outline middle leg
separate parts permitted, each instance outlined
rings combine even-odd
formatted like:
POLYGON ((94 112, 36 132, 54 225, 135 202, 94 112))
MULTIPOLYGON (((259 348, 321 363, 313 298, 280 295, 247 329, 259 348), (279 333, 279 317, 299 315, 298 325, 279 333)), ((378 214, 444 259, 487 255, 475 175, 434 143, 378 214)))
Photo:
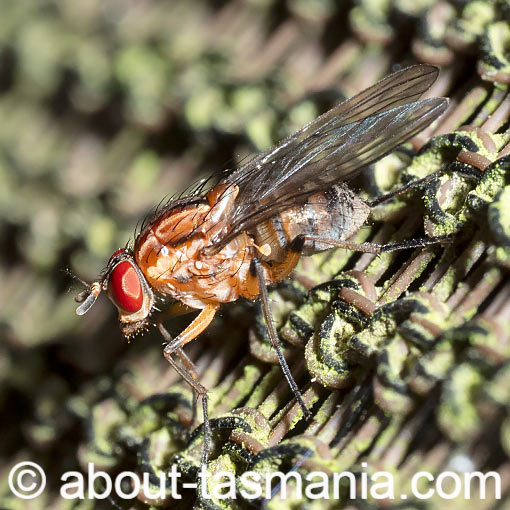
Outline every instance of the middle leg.
POLYGON ((257 278, 263 313, 271 343, 275 350, 281 367, 285 377, 292 391, 304 414, 307 419, 311 419, 311 413, 304 402, 300 391, 291 373, 288 365, 283 354, 277 332, 273 323, 272 313, 265 280, 262 267, 260 261, 254 257, 253 263, 257 278))

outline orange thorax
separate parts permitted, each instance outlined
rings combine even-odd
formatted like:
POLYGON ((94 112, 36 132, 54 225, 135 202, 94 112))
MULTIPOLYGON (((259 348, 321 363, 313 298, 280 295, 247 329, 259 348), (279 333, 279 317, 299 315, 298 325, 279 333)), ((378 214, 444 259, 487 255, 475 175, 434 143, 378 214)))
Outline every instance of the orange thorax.
POLYGON ((217 238, 229 228, 225 218, 238 193, 237 187, 230 185, 220 185, 212 189, 206 196, 204 200, 197 203, 179 205, 157 216, 145 229, 137 241, 134 251, 135 260, 152 288, 163 295, 172 297, 191 307, 201 309, 207 305, 234 301, 240 297, 252 299, 259 295, 256 277, 250 273, 250 264, 253 257, 252 240, 246 233, 242 233, 226 245, 217 253, 209 255, 203 249, 212 245, 217 238))

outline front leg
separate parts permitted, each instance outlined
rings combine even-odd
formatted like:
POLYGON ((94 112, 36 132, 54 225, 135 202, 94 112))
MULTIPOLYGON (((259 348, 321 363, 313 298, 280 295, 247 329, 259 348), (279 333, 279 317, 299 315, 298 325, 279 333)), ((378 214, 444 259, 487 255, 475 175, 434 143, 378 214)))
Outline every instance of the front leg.
POLYGON ((176 350, 181 348, 194 339, 206 329, 212 321, 219 306, 210 304, 201 310, 199 314, 176 338, 172 340, 165 346, 164 353, 165 357, 172 354, 176 350))
MULTIPOLYGON (((195 385, 192 381, 197 381, 198 375, 195 365, 192 361, 181 348, 175 350, 175 352, 181 365, 180 370, 182 371, 176 370, 190 386, 192 389, 193 394, 192 409, 192 416, 188 428, 188 436, 195 421, 197 413, 197 403, 200 393, 195 387, 195 385), (187 372, 189 373, 182 373, 187 372)), ((157 326, 164 339, 167 344, 174 340, 160 321, 157 326)), ((167 361, 174 367, 175 359, 166 357, 167 361)))
POLYGON ((208 412, 207 389, 197 381, 197 374, 194 365, 182 350, 182 346, 194 339, 208 327, 214 316, 218 307, 208 304, 183 332, 174 339, 170 335, 160 321, 157 326, 162 335, 168 343, 165 347, 163 353, 167 360, 174 369, 185 381, 192 389, 194 393, 197 397, 201 397, 204 420, 204 448, 201 461, 202 466, 207 465, 208 455, 211 442, 211 431, 208 412), (177 354, 182 364, 177 363, 172 356, 174 352, 177 354))

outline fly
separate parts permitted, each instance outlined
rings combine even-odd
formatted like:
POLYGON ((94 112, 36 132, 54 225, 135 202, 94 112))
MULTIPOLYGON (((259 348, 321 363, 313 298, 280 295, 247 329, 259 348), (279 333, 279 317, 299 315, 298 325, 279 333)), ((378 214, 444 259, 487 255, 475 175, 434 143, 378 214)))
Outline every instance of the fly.
POLYGON ((417 65, 400 70, 333 108, 279 144, 233 171, 208 190, 169 202, 141 229, 132 248, 120 249, 112 255, 102 276, 77 296, 77 315, 83 315, 91 308, 101 291, 105 291, 117 308, 122 332, 128 338, 153 326, 157 326, 165 341, 164 356, 202 401, 204 420, 204 447, 202 463, 206 464, 211 435, 207 403, 207 390, 198 382, 195 367, 183 350, 184 345, 196 338, 208 327, 221 305, 242 298, 252 299, 260 298, 269 336, 285 376, 305 416, 310 415, 283 355, 273 322, 267 286, 287 278, 301 257, 337 247, 373 253, 418 247, 440 242, 445 238, 426 238, 382 245, 371 243, 356 244, 349 240, 367 220, 371 206, 395 196, 395 192, 368 203, 351 190, 346 183, 369 164, 379 159, 422 130, 441 115, 449 105, 446 98, 419 99, 437 78, 438 68, 430 65, 417 65), (159 298, 170 298, 201 313, 176 337, 172 338, 156 314, 156 304, 159 298))

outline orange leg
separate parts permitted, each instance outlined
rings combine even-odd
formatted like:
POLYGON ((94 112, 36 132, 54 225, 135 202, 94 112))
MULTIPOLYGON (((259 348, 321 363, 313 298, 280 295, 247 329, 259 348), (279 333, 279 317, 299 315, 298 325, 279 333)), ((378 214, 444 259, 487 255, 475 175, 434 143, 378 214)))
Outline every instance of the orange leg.
POLYGON ((174 339, 165 346, 164 350, 165 356, 170 355, 175 351, 194 339, 206 329, 214 318, 215 314, 219 307, 215 305, 208 304, 193 321, 174 339))
MULTIPOLYGON (((196 396, 201 397, 204 417, 204 448, 202 456, 201 464, 206 466, 211 439, 211 429, 208 414, 207 389, 197 381, 197 374, 193 363, 182 350, 182 346, 194 339, 208 327, 215 315, 219 307, 212 305, 207 305, 182 333, 173 340, 160 321, 157 325, 163 336, 168 342, 163 351, 165 357, 170 364, 185 381, 189 384, 196 396), (172 356, 173 353, 177 354, 180 364, 175 361, 172 356)), ((196 410, 194 402, 192 422, 194 421, 196 410)))

